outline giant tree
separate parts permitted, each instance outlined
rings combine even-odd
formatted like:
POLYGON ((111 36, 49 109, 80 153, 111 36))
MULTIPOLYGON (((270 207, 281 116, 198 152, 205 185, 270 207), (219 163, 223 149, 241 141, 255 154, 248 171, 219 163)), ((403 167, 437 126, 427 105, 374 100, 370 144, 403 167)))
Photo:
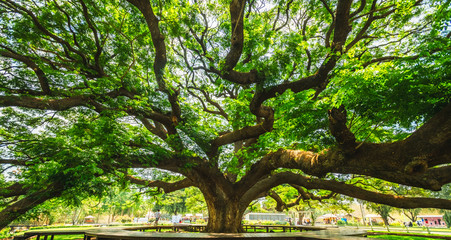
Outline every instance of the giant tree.
POLYGON ((243 213, 252 200, 268 195, 273 187, 288 183, 303 189, 319 189, 401 208, 451 208, 451 201, 443 199, 402 197, 378 193, 361 187, 352 181, 354 176, 368 176, 403 185, 439 191, 442 185, 451 182, 450 136, 451 132, 450 77, 450 34, 447 25, 450 14, 449 2, 436 0, 387 1, 383 0, 221 0, 217 1, 157 0, 68 0, 0 0, 0 124, 1 164, 3 173, 12 175, 2 179, 0 228, 36 205, 56 196, 73 196, 81 193, 100 194, 110 183, 128 181, 167 193, 193 185, 203 193, 209 212, 208 232, 239 232, 243 213), (154 168, 173 173, 179 180, 147 178, 136 169, 154 168))

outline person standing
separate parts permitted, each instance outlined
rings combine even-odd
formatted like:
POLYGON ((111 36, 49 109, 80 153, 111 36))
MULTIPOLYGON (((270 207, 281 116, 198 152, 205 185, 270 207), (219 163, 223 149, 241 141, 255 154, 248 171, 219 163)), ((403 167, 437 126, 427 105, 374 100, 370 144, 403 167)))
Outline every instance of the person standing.
POLYGON ((157 210, 157 212, 155 212, 155 225, 158 225, 158 222, 161 216, 160 210, 157 210))

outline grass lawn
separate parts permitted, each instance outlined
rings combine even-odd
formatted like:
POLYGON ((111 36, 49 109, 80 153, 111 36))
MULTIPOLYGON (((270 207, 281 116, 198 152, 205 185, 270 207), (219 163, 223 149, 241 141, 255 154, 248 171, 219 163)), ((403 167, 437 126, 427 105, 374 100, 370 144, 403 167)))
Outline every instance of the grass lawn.
POLYGON ((433 240, 431 239, 436 240, 438 239, 436 238, 418 237, 414 236, 406 236, 388 235, 368 235, 368 238, 375 238, 391 240, 433 240))

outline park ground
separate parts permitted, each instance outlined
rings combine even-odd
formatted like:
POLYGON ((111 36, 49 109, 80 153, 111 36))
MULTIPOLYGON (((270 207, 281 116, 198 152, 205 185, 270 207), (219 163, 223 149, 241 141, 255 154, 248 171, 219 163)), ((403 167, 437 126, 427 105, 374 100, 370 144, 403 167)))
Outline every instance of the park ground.
MULTIPOLYGON (((407 229, 403 227, 389 227, 389 231, 387 231, 387 228, 379 226, 375 227, 351 226, 340 226, 340 228, 367 230, 367 231, 377 233, 377 235, 369 235, 368 238, 386 239, 390 240, 394 239, 407 240, 414 240, 437 239, 441 239, 437 236, 442 236, 448 238, 446 239, 451 239, 451 229, 447 228, 429 228, 429 233, 426 228, 422 227, 411 227, 407 229), (421 237, 417 236, 401 236, 393 235, 398 233, 405 234, 417 235, 421 235, 421 237)), ((83 235, 62 235, 58 236, 55 236, 54 240, 74 240, 83 239, 83 235)), ((51 231, 59 229, 64 229, 68 230, 75 229, 81 230, 82 229, 88 229, 92 227, 81 226, 83 227, 76 227, 72 228, 64 227, 49 227, 48 230, 51 231)), ((0 234, 0 240, 11 239, 13 238, 3 238, 0 234)), ((274 230, 274 232, 278 232, 283 230, 274 230)), ((14 235, 19 235, 24 233, 18 233, 14 235)), ((265 231, 263 228, 258 231, 265 231)), ((38 229, 41 231, 44 229, 40 228, 38 229)), ((328 226, 326 225, 320 225, 323 226, 328 226)))

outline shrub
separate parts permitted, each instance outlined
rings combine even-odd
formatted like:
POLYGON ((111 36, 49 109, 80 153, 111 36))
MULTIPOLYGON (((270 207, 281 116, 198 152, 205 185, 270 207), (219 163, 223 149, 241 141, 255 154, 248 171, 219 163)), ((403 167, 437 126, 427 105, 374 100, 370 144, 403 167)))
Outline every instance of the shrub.
POLYGON ((346 222, 342 220, 338 220, 337 223, 337 225, 343 226, 348 224, 346 222))
POLYGON ((391 226, 400 227, 400 226, 404 227, 405 225, 402 223, 398 222, 394 222, 389 225, 391 226))
POLYGON ((131 217, 127 216, 121 216, 117 218, 117 221, 123 223, 127 223, 132 222, 133 219, 131 217))
POLYGON ((198 219, 194 222, 197 224, 205 224, 205 220, 203 219, 198 219))
POLYGON ((450 228, 451 226, 451 211, 445 211, 444 216, 443 214, 443 218, 448 228, 450 228))
POLYGON ((286 225, 289 223, 286 221, 275 221, 275 224, 278 225, 286 225))
POLYGON ((264 225, 274 225, 275 224, 274 221, 261 221, 261 223, 259 224, 264 225))

